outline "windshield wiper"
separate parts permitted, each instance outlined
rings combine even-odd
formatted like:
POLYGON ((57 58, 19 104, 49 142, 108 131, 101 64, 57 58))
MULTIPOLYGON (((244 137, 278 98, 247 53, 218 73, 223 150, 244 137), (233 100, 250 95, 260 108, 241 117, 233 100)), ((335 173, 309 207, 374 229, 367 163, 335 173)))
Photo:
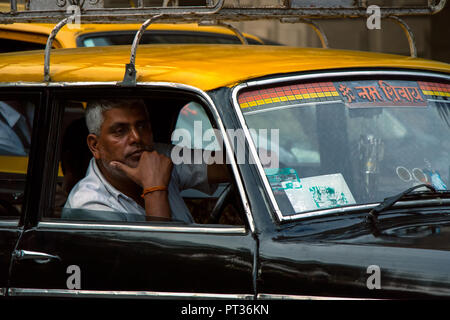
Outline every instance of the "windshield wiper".
POLYGON ((375 228, 378 221, 377 218, 380 213, 389 209, 390 208, 397 202, 406 196, 413 191, 420 188, 425 187, 432 191, 433 193, 437 193, 438 192, 435 187, 432 186, 427 184, 421 184, 412 187, 404 191, 397 195, 387 198, 377 206, 372 209, 369 213, 368 215, 368 219, 372 224, 375 228))

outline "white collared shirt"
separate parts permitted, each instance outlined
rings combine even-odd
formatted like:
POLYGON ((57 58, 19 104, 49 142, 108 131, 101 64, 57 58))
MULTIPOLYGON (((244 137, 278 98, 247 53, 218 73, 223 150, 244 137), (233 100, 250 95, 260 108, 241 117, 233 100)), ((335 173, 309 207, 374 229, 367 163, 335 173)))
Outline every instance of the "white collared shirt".
MULTIPOLYGON (((29 144, 31 141, 31 133, 24 123, 26 122, 25 117, 18 112, 13 108, 6 103, 0 100, 0 154, 9 154, 25 156, 27 153, 23 145, 23 143, 17 135, 13 128, 17 125, 19 130, 20 130, 26 139, 29 144)), ((30 113, 26 115, 29 116, 31 123, 33 119, 33 111, 29 112, 29 108, 27 108, 28 113, 30 113)))
MULTIPOLYGON (((97 165, 94 158, 92 158, 89 165, 86 176, 74 186, 69 195, 63 211, 62 218, 67 219, 71 217, 71 209, 82 209, 93 210, 105 213, 114 211, 115 215, 110 215, 112 221, 118 219, 128 221, 134 221, 145 220, 145 209, 128 196, 120 192, 109 183, 102 174, 97 165)), ((212 186, 208 184, 207 171, 207 166, 204 162, 203 164, 186 164, 174 165, 171 175, 171 179, 168 188, 168 197, 173 220, 179 220, 188 223, 193 223, 194 221, 183 199, 180 194, 181 190, 193 188, 204 192, 210 194, 215 190, 216 186, 212 186)), ((160 153, 170 156, 170 151, 173 146, 162 144, 155 144, 155 149, 160 153)))

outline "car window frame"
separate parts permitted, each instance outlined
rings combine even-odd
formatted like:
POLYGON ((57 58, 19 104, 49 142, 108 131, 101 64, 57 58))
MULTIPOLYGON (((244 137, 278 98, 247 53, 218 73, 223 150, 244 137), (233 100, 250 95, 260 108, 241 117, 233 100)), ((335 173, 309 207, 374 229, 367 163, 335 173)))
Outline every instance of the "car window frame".
POLYGON ((32 191, 36 189, 36 179, 33 177, 39 174, 35 168, 35 164, 39 159, 39 151, 40 141, 45 140, 46 139, 38 139, 41 124, 39 120, 42 116, 43 112, 44 99, 45 93, 37 88, 17 88, 16 86, 4 85, 0 85, 0 100, 13 99, 14 101, 14 97, 20 96, 22 100, 26 99, 35 102, 35 107, 32 126, 30 150, 28 156, 27 171, 25 175, 25 185, 23 193, 23 199, 22 208, 20 214, 17 218, 2 219, 0 216, 0 222, 2 226, 12 226, 12 225, 20 227, 26 224, 27 220, 32 214, 32 209, 35 204, 39 194, 32 191))
MULTIPOLYGON (((224 233, 244 234, 248 232, 255 233, 255 225, 247 196, 244 190, 242 179, 233 155, 231 145, 228 139, 223 122, 211 97, 205 92, 197 88, 179 83, 151 82, 137 84, 132 90, 141 90, 140 95, 144 96, 156 90, 174 91, 195 97, 205 107, 205 111, 213 116, 215 122, 224 137, 224 143, 228 156, 231 160, 231 168, 242 203, 243 213, 245 215, 244 226, 199 224, 183 225, 168 225, 160 226, 155 222, 146 222, 146 224, 138 224, 131 222, 122 223, 102 221, 95 222, 54 220, 50 221, 43 221, 45 209, 49 211, 53 202, 58 170, 58 150, 52 152, 46 163, 46 180, 43 184, 39 215, 30 224, 37 227, 64 228, 78 228, 82 225, 86 228, 95 228, 99 226, 103 228, 124 228, 129 231, 140 227, 146 230, 160 230, 177 232, 224 233)), ((81 83, 49 83, 47 87, 50 91, 47 98, 54 112, 51 122, 51 129, 49 135, 49 145, 58 145, 61 133, 59 124, 63 117, 64 107, 56 102, 63 99, 65 94, 67 100, 67 92, 71 90, 92 90, 92 92, 102 90, 115 89, 114 96, 126 95, 127 87, 117 91, 117 82, 91 83, 81 83)))
MULTIPOLYGON (((450 75, 441 72, 437 72, 426 70, 413 70, 397 68, 353 68, 351 69, 338 69, 308 72, 299 74, 295 73, 282 76, 278 75, 270 76, 266 76, 259 79, 253 79, 237 85, 232 88, 232 103, 240 125, 243 129, 247 141, 253 158, 256 159, 255 163, 259 177, 263 183, 264 191, 270 202, 272 218, 279 225, 295 221, 300 221, 305 219, 318 218, 325 216, 358 212, 376 207, 380 203, 363 204, 327 209, 321 209, 303 213, 298 213, 291 215, 283 215, 279 207, 264 171, 262 164, 257 154, 256 147, 246 124, 243 113, 238 102, 239 93, 243 90, 251 88, 255 89, 271 85, 288 84, 294 82, 303 82, 332 81, 338 79, 340 81, 364 79, 374 79, 381 76, 395 79, 410 80, 419 80, 450 81, 450 75)), ((402 201, 397 204, 402 206, 402 201)))

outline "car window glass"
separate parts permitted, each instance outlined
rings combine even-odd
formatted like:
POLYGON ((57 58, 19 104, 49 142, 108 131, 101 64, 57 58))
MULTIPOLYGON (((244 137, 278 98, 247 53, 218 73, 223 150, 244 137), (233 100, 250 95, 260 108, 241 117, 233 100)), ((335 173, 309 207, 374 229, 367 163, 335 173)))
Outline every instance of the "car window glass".
MULTIPOLYGON (((241 41, 235 35, 218 34, 202 32, 164 32, 152 31, 150 30, 142 36, 140 43, 143 44, 193 44, 197 43, 204 44, 241 44, 241 41)), ((106 34, 90 34, 81 36, 80 46, 89 47, 100 46, 121 45, 132 44, 136 31, 121 31, 119 32, 110 32, 106 34)), ((257 41, 247 37, 248 44, 262 44, 257 41)))
MULTIPOLYGON (((173 110, 161 117, 168 121, 156 121, 157 116, 153 114, 165 109, 147 107, 160 105, 159 102, 127 98, 129 99, 73 101, 64 101, 65 109, 60 133, 58 174, 53 205, 53 209, 46 213, 44 219, 96 221, 118 221, 132 223, 166 220, 162 218, 146 216, 146 204, 141 195, 143 189, 140 183, 131 181, 124 172, 109 165, 110 161, 117 160, 133 169, 137 167, 144 150, 154 150, 172 160, 173 164, 167 191, 171 215, 171 221, 175 224, 213 223, 210 215, 214 212, 214 223, 238 225, 244 224, 239 200, 235 205, 231 205, 237 195, 230 182, 208 183, 208 170, 206 162, 194 163, 190 147, 202 148, 202 144, 178 144, 171 140, 164 142, 164 136, 170 137, 173 130, 184 129, 186 139, 194 137, 193 126, 183 125, 179 120, 187 114, 199 116, 200 122, 205 124, 205 130, 213 128, 202 105, 194 102, 166 102, 166 105, 173 105, 173 110), (90 134, 86 121, 86 109, 93 105, 110 104, 115 106, 111 109, 106 109, 107 114, 98 134, 90 134), (93 152, 88 145, 87 135, 96 137, 98 145, 99 158, 95 159, 93 152), (220 196, 226 200, 223 205, 216 205, 220 196), (152 134, 154 142, 150 148, 148 134, 152 134), (177 126, 172 130, 170 124, 176 122, 177 126), (149 114, 151 121, 147 125, 149 114), (189 158, 182 158, 189 153, 189 158), (125 181, 125 185, 120 184, 125 181)), ((208 152, 222 150, 209 141, 204 146, 208 152)), ((205 159, 212 153, 205 153, 205 159)))
POLYGON ((187 147, 193 149, 220 150, 220 142, 215 139, 216 135, 212 134, 213 128, 207 114, 202 106, 195 102, 190 102, 181 109, 177 119, 176 126, 171 138, 173 144, 183 147, 187 147))
MULTIPOLYGON (((278 156, 279 162, 276 167, 264 168, 267 179, 283 215, 302 214, 311 211, 379 202, 388 197, 419 184, 430 184, 437 190, 448 190, 450 183, 448 160, 450 156, 448 83, 405 80, 380 79, 372 80, 320 82, 292 84, 244 92, 238 97, 248 128, 275 130, 279 134, 271 148, 278 156)), ((260 149, 262 140, 253 136, 253 140, 260 149)))
POLYGON ((13 217, 19 217, 23 204, 28 162, 28 156, 30 151, 32 130, 34 115, 34 105, 31 101, 19 100, 2 100, 0 103, 0 218, 13 217))
MULTIPOLYGON (((178 115, 176 125, 171 137, 172 144, 183 148, 187 148, 195 150, 203 150, 219 152, 223 149, 220 131, 214 128, 205 110, 202 105, 196 102, 191 102, 184 105, 178 115)), ((209 218, 209 214, 213 209, 216 203, 216 199, 228 189, 229 185, 228 183, 219 184, 215 192, 211 196, 205 193, 195 189, 182 190, 182 194, 191 211, 197 219, 196 222, 207 222, 209 218)), ((220 222, 226 224, 243 224, 242 219, 233 206, 227 206, 220 218, 220 222)))
POLYGON ((0 49, 0 53, 13 52, 19 51, 36 50, 40 50, 45 49, 45 44, 36 43, 25 41, 16 40, 10 39, 0 39, 1 43, 0 49))

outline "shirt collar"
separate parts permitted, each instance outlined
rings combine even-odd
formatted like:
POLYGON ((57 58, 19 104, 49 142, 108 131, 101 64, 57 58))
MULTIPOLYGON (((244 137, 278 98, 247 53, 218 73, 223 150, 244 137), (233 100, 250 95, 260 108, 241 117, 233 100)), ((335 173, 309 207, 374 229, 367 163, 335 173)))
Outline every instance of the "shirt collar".
POLYGON ((111 185, 103 175, 100 170, 96 162, 94 157, 93 157, 90 162, 90 166, 91 166, 94 173, 103 185, 107 191, 108 192, 109 192, 118 202, 120 197, 122 197, 129 201, 131 200, 134 201, 129 197, 121 192, 111 185))

